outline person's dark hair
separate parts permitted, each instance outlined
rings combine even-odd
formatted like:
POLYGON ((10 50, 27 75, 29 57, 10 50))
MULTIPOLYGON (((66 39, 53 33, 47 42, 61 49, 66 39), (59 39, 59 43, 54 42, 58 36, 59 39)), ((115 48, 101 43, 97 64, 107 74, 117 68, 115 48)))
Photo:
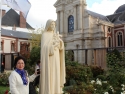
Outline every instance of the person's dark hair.
POLYGON ((14 70, 16 67, 17 63, 21 58, 23 60, 26 65, 26 61, 25 58, 21 56, 17 56, 14 61, 14 70))
POLYGON ((39 64, 40 62, 40 60, 36 60, 38 61, 35 63, 39 64))

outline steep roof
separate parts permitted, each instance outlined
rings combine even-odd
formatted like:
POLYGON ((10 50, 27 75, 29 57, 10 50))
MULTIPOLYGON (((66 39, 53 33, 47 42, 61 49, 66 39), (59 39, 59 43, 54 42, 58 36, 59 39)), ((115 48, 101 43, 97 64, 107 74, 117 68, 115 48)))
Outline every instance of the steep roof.
POLYGON ((112 23, 117 24, 121 24, 125 22, 125 4, 124 4, 119 7, 118 8, 115 12, 114 14, 110 15, 107 16, 107 17, 112 23))
POLYGON ((26 39, 30 39, 31 37, 30 33, 19 31, 8 30, 6 29, 1 28, 1 35, 4 36, 12 37, 17 38, 26 39))
POLYGON ((116 14, 108 15, 107 17, 113 24, 116 20, 117 22, 117 20, 122 14, 123 13, 118 13, 116 14))
POLYGON ((93 12, 89 10, 86 10, 88 14, 89 14, 94 17, 107 21, 109 21, 109 20, 106 16, 93 12))
MULTIPOLYGON (((12 9, 10 9, 2 18, 2 25, 10 26, 14 26, 15 24, 16 27, 20 27, 20 15, 12 9)), ((30 29, 34 29, 35 28, 31 27, 26 21, 26 28, 30 29)))
POLYGON ((118 24, 125 22, 125 10, 124 12, 120 12, 115 14, 109 15, 106 17, 113 23, 120 23, 118 24))
POLYGON ((124 4, 120 6, 119 6, 117 10, 116 9, 115 13, 119 13, 125 11, 125 4, 124 4))

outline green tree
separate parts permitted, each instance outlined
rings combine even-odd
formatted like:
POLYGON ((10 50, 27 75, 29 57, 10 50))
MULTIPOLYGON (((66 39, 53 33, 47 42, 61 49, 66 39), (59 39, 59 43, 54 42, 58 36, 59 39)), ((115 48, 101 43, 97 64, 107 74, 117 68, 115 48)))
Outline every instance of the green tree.
POLYGON ((30 33, 31 31, 30 35, 31 33, 31 38, 29 40, 31 47, 30 57, 29 60, 30 64, 34 64, 39 58, 40 60, 40 46, 41 40, 41 36, 44 30, 44 27, 42 27, 35 30, 31 30, 30 33))
POLYGON ((39 47, 35 46, 37 47, 33 47, 30 53, 30 64, 32 64, 36 63, 37 60, 40 59, 40 45, 39 47))
POLYGON ((37 60, 40 59, 40 50, 41 36, 44 30, 44 28, 42 27, 40 28, 39 28, 35 30, 29 30, 30 34, 31 37, 27 40, 29 40, 31 49, 29 58, 27 58, 27 60, 26 67, 25 67, 30 75, 31 74, 34 72, 34 68, 37 60))
POLYGON ((29 41, 31 45, 31 49, 34 47, 39 47, 40 45, 41 40, 41 36, 44 30, 44 27, 40 27, 42 28, 39 28, 35 30, 29 30, 31 38, 29 38, 29 41))
POLYGON ((111 52, 107 54, 107 63, 108 71, 107 80, 109 80, 109 82, 112 86, 116 87, 117 86, 121 86, 121 84, 125 84, 125 66, 123 66, 125 62, 123 62, 123 58, 118 50, 114 49, 116 50, 114 50, 111 52))

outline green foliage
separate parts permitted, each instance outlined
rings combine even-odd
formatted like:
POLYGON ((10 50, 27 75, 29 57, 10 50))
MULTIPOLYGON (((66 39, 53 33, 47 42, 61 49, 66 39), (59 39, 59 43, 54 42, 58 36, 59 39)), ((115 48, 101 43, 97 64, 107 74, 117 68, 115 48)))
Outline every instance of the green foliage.
POLYGON ((27 59, 27 62, 25 68, 28 72, 30 75, 34 73, 35 69, 36 61, 40 59, 40 47, 36 46, 37 47, 33 47, 30 53, 30 58, 27 59))
POLYGON ((104 73, 104 69, 101 68, 101 67, 93 65, 90 66, 94 79, 95 78, 99 77, 97 76, 99 75, 103 75, 104 73))
POLYGON ((9 83, 8 78, 10 74, 11 73, 9 73, 3 72, 5 73, 1 73, 0 76, 0 86, 9 86, 9 83))
POLYGON ((86 94, 84 89, 82 89, 80 88, 84 88, 85 85, 75 86, 77 85, 73 86, 68 86, 64 88, 64 91, 68 92, 70 94, 86 94))
POLYGON ((44 27, 42 27, 35 30, 29 30, 31 38, 30 37, 29 41, 32 47, 39 47, 41 43, 41 36, 44 30, 44 27))
POLYGON ((125 66, 122 65, 125 65, 125 62, 123 60, 124 56, 123 58, 122 56, 119 51, 118 53, 118 50, 114 49, 116 50, 114 50, 111 52, 107 54, 107 67, 108 65, 107 79, 109 83, 110 84, 114 87, 116 91, 120 91, 119 90, 121 91, 121 88, 117 88, 121 86, 121 84, 125 84, 125 66))
POLYGON ((25 70, 27 70, 28 74, 31 75, 35 72, 35 64, 26 63, 25 70))
POLYGON ((118 53, 118 50, 114 49, 113 51, 107 54, 107 66, 109 69, 109 71, 115 71, 116 71, 116 72, 121 70, 123 62, 122 63, 123 60, 121 55, 119 51, 118 53), (114 69, 115 69, 116 70, 114 70, 114 69))
POLYGON ((29 60, 30 64, 34 64, 36 61, 40 59, 40 47, 33 47, 30 54, 30 62, 29 60))
POLYGON ((105 72, 101 67, 93 66, 88 66, 82 65, 77 62, 71 61, 70 57, 72 56, 70 52, 66 53, 66 79, 67 81, 65 85, 64 91, 71 94, 105 94, 103 93, 108 92, 110 94, 120 94, 125 90, 125 86, 123 91, 123 86, 121 86, 122 84, 125 85, 125 53, 124 52, 122 56, 121 53, 117 52, 119 51, 117 50, 116 49, 111 52, 107 54, 107 66, 108 68, 105 72), (93 83, 90 83, 93 78, 96 81, 92 84, 93 83), (98 84, 97 78, 98 78, 101 84, 98 84))
POLYGON ((9 87, 7 86, 1 86, 0 84, 0 94, 5 94, 5 91, 9 91, 9 87))
POLYGON ((72 61, 74 61, 74 55, 72 50, 68 50, 70 51, 65 51, 65 60, 72 61))
POLYGON ((31 38, 29 40, 30 44, 32 48, 31 49, 30 56, 31 57, 27 58, 27 63, 25 68, 28 72, 30 74, 34 73, 36 61, 40 59, 40 51, 41 37, 44 30, 44 27, 40 27, 42 28, 39 28, 35 30, 29 30, 31 38))

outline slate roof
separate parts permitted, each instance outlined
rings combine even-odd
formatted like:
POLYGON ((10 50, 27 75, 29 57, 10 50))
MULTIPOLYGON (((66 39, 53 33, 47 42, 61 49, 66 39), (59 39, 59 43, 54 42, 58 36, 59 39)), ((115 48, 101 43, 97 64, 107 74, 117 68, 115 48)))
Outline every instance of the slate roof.
POLYGON ((113 24, 116 20, 117 22, 117 20, 122 14, 123 13, 118 13, 116 14, 108 15, 107 17, 113 24))
POLYGON ((118 8, 114 13, 115 14, 109 15, 107 17, 112 23, 117 24, 121 24, 125 22, 125 4, 124 4, 119 7, 118 8))
POLYGON ((1 35, 4 36, 12 37, 17 38, 26 39, 30 39, 31 37, 30 33, 19 31, 8 30, 6 29, 1 28, 1 35))
MULTIPOLYGON (((17 12, 12 9, 10 9, 2 18, 2 25, 9 26, 14 26, 15 24, 16 27, 20 27, 19 22, 20 24, 20 16, 17 12)), ((35 29, 33 28, 32 28, 26 21, 26 28, 31 29, 35 29)))
POLYGON ((115 13, 119 13, 125 11, 125 4, 124 4, 119 7, 118 8, 115 12, 115 13))
POLYGON ((125 10, 124 12, 120 12, 115 14, 109 15, 107 17, 112 23, 116 24, 117 23, 121 23, 125 21, 125 10))
POLYGON ((89 10, 86 10, 88 14, 89 14, 94 17, 107 21, 109 21, 109 20, 106 16, 93 12, 89 10))
POLYGON ((114 13, 114 14, 106 16, 93 12, 89 10, 86 10, 88 14, 89 14, 94 17, 107 21, 111 22, 115 24, 121 24, 125 22, 125 4, 124 4, 119 7, 118 8, 114 13))

